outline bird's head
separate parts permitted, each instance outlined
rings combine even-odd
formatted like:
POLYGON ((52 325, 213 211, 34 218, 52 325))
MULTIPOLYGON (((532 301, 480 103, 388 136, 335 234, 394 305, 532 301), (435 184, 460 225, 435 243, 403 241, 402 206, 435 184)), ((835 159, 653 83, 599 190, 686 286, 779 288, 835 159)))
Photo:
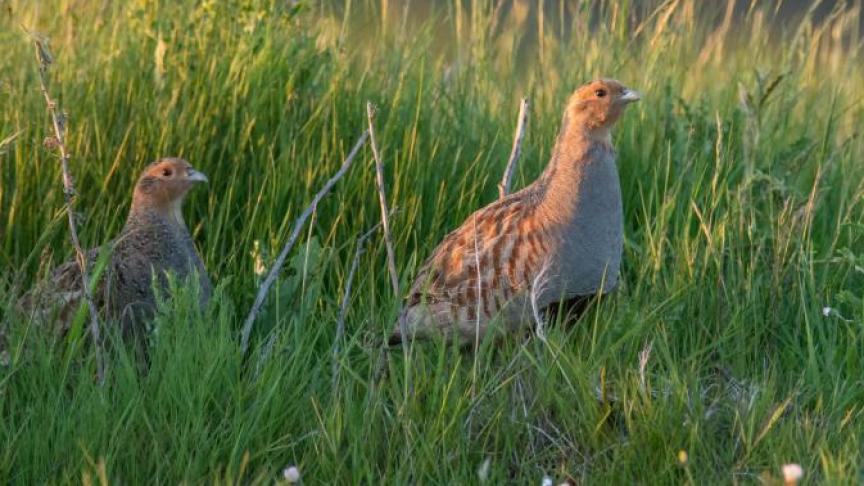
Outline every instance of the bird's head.
POLYGON ((202 173, 194 169, 189 162, 180 158, 163 158, 146 166, 135 187, 133 199, 133 208, 146 208, 165 212, 172 215, 178 213, 184 197, 190 188, 196 183, 208 181, 207 177, 202 173))
POLYGON ((626 87, 616 80, 610 79, 599 79, 581 86, 571 95, 567 109, 567 117, 572 121, 585 126, 590 130, 599 130, 607 133, 618 119, 627 105, 640 99, 639 93, 626 87))

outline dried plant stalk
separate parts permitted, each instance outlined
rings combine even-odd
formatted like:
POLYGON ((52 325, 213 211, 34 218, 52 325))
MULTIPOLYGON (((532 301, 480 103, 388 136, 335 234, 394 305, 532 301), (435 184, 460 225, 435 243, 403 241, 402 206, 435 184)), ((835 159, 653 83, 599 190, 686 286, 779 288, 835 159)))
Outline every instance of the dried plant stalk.
POLYGON ((393 247, 389 215, 384 184, 384 179, 383 166, 374 133, 374 123, 375 109, 371 102, 367 102, 367 115, 369 127, 370 143, 375 161, 376 175, 376 185, 379 197, 379 201, 381 209, 381 222, 384 234, 387 257, 387 263, 394 295, 397 299, 400 295, 400 287, 398 274, 395 263, 395 255, 393 247))
POLYGON ((519 158, 521 153, 521 147, 525 133, 529 103, 528 98, 522 98, 518 118, 516 130, 514 135, 513 144, 506 168, 501 181, 498 186, 499 190, 499 198, 503 199, 510 193, 512 178, 519 158))
POLYGON ((64 200, 71 240, 73 245, 81 275, 82 288, 88 308, 90 320, 89 329, 96 353, 97 369, 97 376, 100 384, 104 382, 105 374, 104 354, 102 348, 98 310, 95 305, 90 286, 90 280, 87 272, 88 266, 87 256, 81 247, 73 205, 76 195, 73 178, 69 168, 69 154, 66 144, 66 113, 58 113, 57 104, 51 97, 47 87, 47 72, 53 60, 43 42, 31 34, 36 52, 41 92, 45 100, 52 122, 54 136, 46 138, 45 145, 49 148, 56 148, 60 156, 60 161, 64 191, 64 200))
MULTIPOLYGON (((378 193, 381 212, 381 218, 387 255, 387 264, 394 294, 394 298, 401 302, 401 297, 399 279, 395 263, 395 256, 393 246, 389 220, 389 211, 387 205, 386 194, 384 184, 384 178, 383 165, 377 145, 374 133, 374 123, 375 109, 371 102, 367 102, 367 109, 368 129, 370 136, 370 142, 375 160, 376 176, 376 185, 378 193)), ((404 319, 398 319, 401 336, 407 336, 404 319)), ((407 356, 407 340, 403 339, 402 344, 403 351, 407 356)))

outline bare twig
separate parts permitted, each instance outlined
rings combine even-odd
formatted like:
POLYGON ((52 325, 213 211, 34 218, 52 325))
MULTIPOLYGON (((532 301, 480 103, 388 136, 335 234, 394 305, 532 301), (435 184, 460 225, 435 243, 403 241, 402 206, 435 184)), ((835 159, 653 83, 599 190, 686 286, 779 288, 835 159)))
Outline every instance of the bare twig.
MULTIPOLYGON (((376 176, 376 183, 381 211, 381 221, 384 234, 385 245, 387 254, 387 263, 394 295, 397 300, 401 302, 400 287, 398 273, 396 267, 389 220, 389 211, 387 207, 386 194, 384 184, 384 179, 383 166, 374 133, 374 125, 375 109, 371 102, 367 102, 367 116, 369 128, 370 142, 375 160, 376 176)), ((402 341, 402 346, 403 350, 407 355, 407 348, 406 331, 404 319, 398 319, 402 341)))
POLYGON ((400 294, 400 290, 399 279, 396 267, 389 220, 389 211, 387 205, 385 188, 384 187, 384 179, 383 166, 374 133, 374 123, 375 109, 371 102, 367 102, 367 115, 369 126, 370 142, 375 160, 376 176, 376 185, 378 192, 381 209, 381 222, 383 227, 387 257, 388 268, 393 289, 394 295, 398 298, 400 294))
POLYGON ((519 112, 517 125, 513 140, 513 144, 505 171, 501 181, 498 186, 499 190, 499 198, 502 199, 509 194, 513 175, 519 157, 521 153, 521 146, 524 138, 529 104, 528 98, 522 98, 519 112))
POLYGON ((262 307, 268 292, 275 281, 289 253, 293 247, 306 221, 314 211, 318 204, 330 191, 335 184, 347 172, 360 149, 364 144, 368 136, 368 131, 364 131, 344 161, 340 168, 324 185, 315 196, 311 203, 295 221, 293 229, 288 241, 282 249, 259 289, 252 307, 243 325, 241 336, 241 351, 244 355, 248 349, 250 335, 256 318, 262 307))
POLYGON ((345 331, 345 320, 350 300, 354 276, 359 265, 360 259, 365 250, 365 246, 367 241, 383 223, 379 222, 369 230, 363 234, 357 239, 355 252, 346 282, 340 307, 337 323, 337 328, 332 351, 333 358, 332 369, 333 380, 335 385, 337 373, 338 363, 338 357, 340 350, 340 344, 343 338, 345 331))
POLYGON ((104 382, 105 372, 105 364, 103 358, 98 311, 95 305, 90 286, 87 270, 88 266, 87 257, 81 246, 78 235, 75 214, 73 208, 76 193, 72 176, 69 167, 69 155, 66 145, 66 113, 58 113, 57 104, 51 97, 47 87, 47 71, 53 59, 42 41, 30 34, 34 44, 39 70, 40 88, 51 116, 54 133, 54 137, 46 138, 45 145, 50 148, 55 148, 59 151, 64 191, 64 199, 71 239, 76 255, 76 260, 81 273, 82 288, 88 307, 90 322, 89 329, 95 347, 97 366, 97 376, 100 384, 104 382))

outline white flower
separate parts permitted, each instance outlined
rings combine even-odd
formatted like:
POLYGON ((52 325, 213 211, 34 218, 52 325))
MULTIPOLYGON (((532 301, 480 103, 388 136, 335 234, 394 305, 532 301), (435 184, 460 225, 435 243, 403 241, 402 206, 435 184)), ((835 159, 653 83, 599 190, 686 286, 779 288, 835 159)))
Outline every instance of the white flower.
POLYGON ((797 484, 797 483, 803 476, 804 472, 802 467, 799 464, 791 463, 782 466, 782 472, 785 484, 792 485, 797 484))
POLYGON ((544 475, 541 485, 544 486, 553 486, 553 482, 552 479, 548 475, 544 475))
POLYGON ((824 317, 828 317, 832 314, 833 310, 831 307, 826 306, 822 308, 822 313, 824 317))
POLYGON ((487 457, 478 469, 477 473, 479 481, 482 483, 488 479, 491 462, 489 458, 487 457))
POLYGON ((299 469, 295 466, 289 466, 283 470, 283 476, 287 482, 292 483, 298 483, 300 479, 300 474, 299 469))

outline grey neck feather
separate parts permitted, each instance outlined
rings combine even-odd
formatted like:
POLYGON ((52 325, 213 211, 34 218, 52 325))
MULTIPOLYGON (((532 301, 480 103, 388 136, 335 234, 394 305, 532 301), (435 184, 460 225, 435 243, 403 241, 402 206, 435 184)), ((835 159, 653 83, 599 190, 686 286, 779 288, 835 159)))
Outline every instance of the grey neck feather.
POLYGON ((560 243, 551 263, 558 278, 550 281, 549 295, 586 295, 602 288, 607 291, 616 285, 623 243, 623 213, 619 178, 608 130, 602 132, 586 130, 583 124, 569 123, 565 120, 548 167, 536 182, 539 199, 537 207, 539 217, 546 228, 558 234, 560 243))
POLYGON ((566 223, 584 212, 595 213, 598 205, 605 207, 609 200, 620 200, 620 192, 614 151, 611 146, 608 129, 601 131, 587 129, 583 123, 571 123, 565 115, 549 164, 537 181, 538 188, 542 193, 539 208, 543 217, 549 222, 566 223))
POLYGON ((163 209, 157 209, 150 207, 139 207, 135 205, 131 208, 126 223, 126 229, 145 226, 166 226, 172 228, 181 234, 187 235, 189 233, 182 215, 182 198, 171 203, 170 207, 163 209))

